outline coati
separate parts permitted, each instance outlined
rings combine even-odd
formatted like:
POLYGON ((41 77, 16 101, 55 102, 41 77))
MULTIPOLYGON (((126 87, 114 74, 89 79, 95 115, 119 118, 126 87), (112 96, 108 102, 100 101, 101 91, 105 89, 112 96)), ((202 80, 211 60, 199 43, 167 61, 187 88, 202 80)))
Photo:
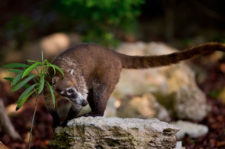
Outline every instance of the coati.
POLYGON ((118 53, 110 50, 102 46, 97 45, 93 44, 80 44, 74 47, 69 49, 62 53, 55 59, 53 63, 61 68, 65 73, 64 77, 59 74, 52 78, 52 84, 55 90, 60 96, 63 100, 58 100, 55 110, 52 104, 51 99, 46 99, 47 106, 51 113, 53 117, 55 126, 59 125, 64 124, 69 120, 78 116, 78 112, 79 113, 83 106, 89 104, 91 108, 91 112, 84 116, 103 116, 106 106, 108 99, 113 91, 119 79, 122 68, 131 69, 139 69, 163 66, 172 64, 177 63, 183 60, 189 59, 197 56, 209 54, 215 51, 221 51, 225 52, 225 44, 217 43, 212 42, 189 48, 181 52, 178 52, 166 55, 156 56, 130 56, 118 53), (62 111, 58 110, 64 105, 68 105, 69 101, 69 111, 64 110, 64 107, 62 111), (68 99, 67 101, 63 99, 68 99))

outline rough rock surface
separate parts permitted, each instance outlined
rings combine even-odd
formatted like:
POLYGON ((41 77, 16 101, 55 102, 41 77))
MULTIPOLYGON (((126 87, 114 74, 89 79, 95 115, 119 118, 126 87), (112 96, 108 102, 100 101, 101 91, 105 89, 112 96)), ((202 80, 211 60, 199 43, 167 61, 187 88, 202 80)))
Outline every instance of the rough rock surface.
POLYGON ((176 145, 175 149, 184 149, 186 148, 182 146, 182 142, 180 141, 179 140, 176 144, 176 145))
MULTIPOLYGON (((172 116, 174 116, 178 118, 187 119, 198 121, 202 120, 207 114, 210 109, 207 104, 206 99, 204 94, 198 87, 195 81, 195 75, 193 71, 183 62, 175 65, 166 66, 162 67, 138 70, 129 70, 125 69, 122 71, 120 80, 113 94, 112 98, 117 99, 122 99, 129 95, 130 97, 138 95, 142 95, 146 93, 153 93, 158 102, 168 110, 172 116)), ((125 54, 130 55, 159 55, 171 53, 177 51, 164 44, 160 43, 153 43, 155 42, 147 43, 139 42, 137 43, 125 43, 118 47, 118 51, 125 54)), ((123 102, 123 100, 120 101, 123 102)))
POLYGON ((173 126, 167 123, 154 119, 142 120, 144 119, 132 119, 134 118, 126 119, 117 118, 91 117, 83 117, 74 119, 69 122, 66 127, 62 128, 60 127, 56 129, 55 140, 51 143, 55 148, 86 149, 117 149, 121 148, 126 149, 149 149, 147 148, 156 149, 173 149, 176 145, 176 139, 175 135, 178 130, 173 126))
POLYGON ((193 123, 185 121, 180 121, 182 120, 178 121, 173 123, 172 124, 178 128, 179 128, 179 130, 177 134, 176 133, 177 139, 181 140, 179 139, 181 139, 186 135, 187 135, 192 138, 197 138, 203 136, 205 136, 208 132, 208 127, 203 125, 193 123))

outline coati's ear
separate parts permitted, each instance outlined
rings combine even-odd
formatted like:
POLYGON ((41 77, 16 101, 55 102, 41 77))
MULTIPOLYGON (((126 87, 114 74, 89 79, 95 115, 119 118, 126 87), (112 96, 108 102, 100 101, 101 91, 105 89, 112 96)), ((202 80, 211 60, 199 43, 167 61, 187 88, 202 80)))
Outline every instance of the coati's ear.
POLYGON ((74 76, 75 74, 74 69, 70 69, 72 70, 69 70, 69 73, 74 76))
POLYGON ((59 79, 59 77, 58 76, 54 76, 52 79, 52 85, 55 85, 59 79))

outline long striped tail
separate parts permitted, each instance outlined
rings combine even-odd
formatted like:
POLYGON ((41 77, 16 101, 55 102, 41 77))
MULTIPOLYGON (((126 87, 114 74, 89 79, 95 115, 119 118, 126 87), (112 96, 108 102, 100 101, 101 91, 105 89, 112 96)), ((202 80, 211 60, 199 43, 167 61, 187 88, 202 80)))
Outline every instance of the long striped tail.
POLYGON ((131 69, 132 68, 137 69, 153 67, 166 66, 164 65, 174 64, 179 62, 185 60, 197 57, 198 56, 207 55, 212 53, 216 51, 220 51, 225 52, 225 44, 213 42, 208 43, 202 44, 201 45, 186 49, 184 51, 180 52, 176 52, 171 54, 155 56, 130 56, 118 53, 118 55, 120 58, 122 63, 122 67, 125 68, 131 69))

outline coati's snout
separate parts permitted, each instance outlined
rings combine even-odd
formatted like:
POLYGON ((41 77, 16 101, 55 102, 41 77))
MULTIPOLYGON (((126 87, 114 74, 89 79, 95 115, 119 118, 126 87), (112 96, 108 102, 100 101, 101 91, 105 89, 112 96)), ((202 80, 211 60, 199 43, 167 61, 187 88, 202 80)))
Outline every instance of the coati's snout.
POLYGON ((60 95, 73 102, 76 104, 83 105, 81 106, 86 106, 88 103, 85 98, 82 94, 81 91, 80 93, 76 87, 76 81, 72 79, 73 80, 66 78, 62 78, 62 79, 58 77, 53 77, 52 82, 53 87, 56 92, 60 95))
POLYGON ((64 89, 66 90, 62 90, 58 88, 56 88, 56 90, 60 95, 68 98, 73 102, 80 105, 85 106, 89 103, 83 98, 83 97, 75 88, 70 87, 68 88, 64 89))

